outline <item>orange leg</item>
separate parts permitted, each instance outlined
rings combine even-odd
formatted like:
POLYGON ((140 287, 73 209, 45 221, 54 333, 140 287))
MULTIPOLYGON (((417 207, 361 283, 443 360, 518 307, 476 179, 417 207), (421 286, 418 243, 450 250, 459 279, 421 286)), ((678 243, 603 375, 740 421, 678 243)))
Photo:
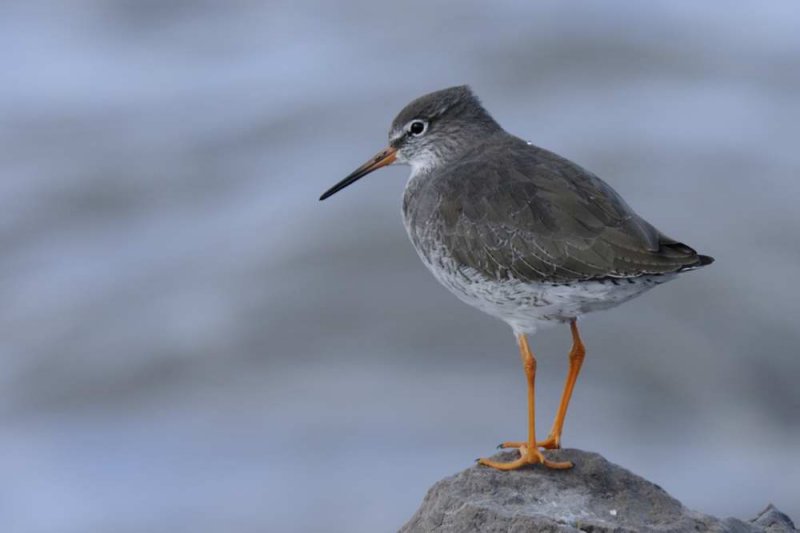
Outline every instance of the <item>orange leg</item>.
POLYGON ((528 390, 528 441, 524 443, 519 443, 520 458, 507 464, 485 459, 479 459, 477 463, 501 470, 514 470, 528 464, 534 464, 541 463, 547 467, 557 469, 565 469, 574 466, 569 462, 555 462, 547 460, 536 445, 535 430, 535 385, 536 361, 528 345, 527 339, 524 334, 519 334, 518 339, 520 353, 527 380, 528 390))
MULTIPOLYGON (((537 446, 547 449, 560 449, 561 437, 565 418, 574 387, 585 356, 585 348, 581 340, 578 330, 576 321, 572 320, 570 324, 572 335, 573 344, 569 356, 569 369, 559 407, 550 432, 547 438, 543 441, 538 442, 537 446)), ((524 443, 514 442, 504 442, 498 447, 503 448, 515 448, 524 443)))

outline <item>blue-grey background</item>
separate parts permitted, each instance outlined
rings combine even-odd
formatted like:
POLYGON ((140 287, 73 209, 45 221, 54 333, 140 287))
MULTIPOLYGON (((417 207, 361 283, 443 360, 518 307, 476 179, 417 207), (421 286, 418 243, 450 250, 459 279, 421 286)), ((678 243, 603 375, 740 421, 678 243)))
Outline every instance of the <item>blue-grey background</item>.
MULTIPOLYGON (((798 290, 800 200, 800 6, 793 0, 767 2, 373 2, 53 1, 3 2, 0 12, 0 525, 3 532, 392 531, 410 516, 433 481, 466 467, 501 440, 525 437, 525 388, 513 338, 506 326, 467 307, 437 285, 408 244, 398 213, 407 168, 386 168, 321 205, 316 197, 384 145, 389 122, 408 100, 431 90, 469 82, 505 128, 595 170, 663 231, 716 257, 718 262, 617 309, 585 318, 582 330, 589 351, 567 420, 564 445, 594 450, 658 483, 691 507, 716 514, 752 517, 769 501, 799 519, 800 429, 798 290)), ((565 327, 544 331, 531 340, 539 361, 539 432, 545 433, 559 397, 570 340, 565 327)))

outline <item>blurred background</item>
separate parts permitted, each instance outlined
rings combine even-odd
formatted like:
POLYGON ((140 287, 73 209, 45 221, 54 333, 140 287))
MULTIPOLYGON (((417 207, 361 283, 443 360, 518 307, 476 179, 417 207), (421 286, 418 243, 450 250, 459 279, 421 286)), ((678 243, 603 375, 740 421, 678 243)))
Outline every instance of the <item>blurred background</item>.
MULTIPOLYGON (((462 304, 437 283, 416 258, 402 226, 399 207, 408 169, 386 168, 321 205, 316 197, 383 146, 391 119, 411 98, 447 86, 469 82, 504 128, 596 171, 658 228, 717 258, 716 263, 611 311, 586 317, 581 328, 589 351, 567 419, 564 445, 593 450, 659 484, 688 506, 713 514, 751 518, 770 501, 798 520, 800 425, 798 302, 800 163, 800 8, 796 2, 436 2, 267 2, 54 0, 4 3, 0 9, 0 429, 0 528, 5 532, 315 531, 368 532, 396 530, 414 512, 431 483, 468 466, 504 439, 525 438, 525 388, 513 337, 507 326, 462 304)), ((539 432, 545 432, 555 411, 567 365, 568 327, 546 330, 531 340, 539 359, 539 432)))

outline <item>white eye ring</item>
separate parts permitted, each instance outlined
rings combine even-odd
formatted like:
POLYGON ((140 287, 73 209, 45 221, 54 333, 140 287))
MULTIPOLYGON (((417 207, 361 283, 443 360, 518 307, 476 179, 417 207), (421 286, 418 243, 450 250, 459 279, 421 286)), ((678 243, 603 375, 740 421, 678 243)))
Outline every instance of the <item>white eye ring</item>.
POLYGON ((408 123, 406 127, 406 131, 413 136, 421 136, 427 131, 428 125, 426 121, 419 119, 415 119, 408 123))

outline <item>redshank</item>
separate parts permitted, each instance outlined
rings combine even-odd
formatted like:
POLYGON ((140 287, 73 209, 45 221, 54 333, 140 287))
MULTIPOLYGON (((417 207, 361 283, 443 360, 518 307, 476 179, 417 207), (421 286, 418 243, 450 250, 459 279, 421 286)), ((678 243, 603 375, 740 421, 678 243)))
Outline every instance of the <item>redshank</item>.
POLYGON ((636 214, 606 182, 574 163, 506 132, 488 113, 468 86, 456 86, 428 94, 409 103, 394 119, 389 132, 389 146, 322 195, 323 200, 379 168, 396 163, 410 164, 412 171, 404 192, 403 215, 406 230, 419 256, 436 279, 466 303, 506 322, 515 333, 527 381, 528 440, 503 442, 499 447, 519 449, 519 458, 508 463, 479 458, 481 464, 503 470, 513 470, 532 463, 558 469, 571 468, 572 463, 549 461, 540 449, 558 449, 569 402, 586 352, 578 330, 577 318, 591 311, 611 308, 683 273, 713 263, 713 259, 667 236, 636 214), (550 433, 542 442, 535 439, 535 387, 536 361, 526 338, 544 326, 559 323, 569 324, 572 338, 568 371, 560 403, 550 433))

